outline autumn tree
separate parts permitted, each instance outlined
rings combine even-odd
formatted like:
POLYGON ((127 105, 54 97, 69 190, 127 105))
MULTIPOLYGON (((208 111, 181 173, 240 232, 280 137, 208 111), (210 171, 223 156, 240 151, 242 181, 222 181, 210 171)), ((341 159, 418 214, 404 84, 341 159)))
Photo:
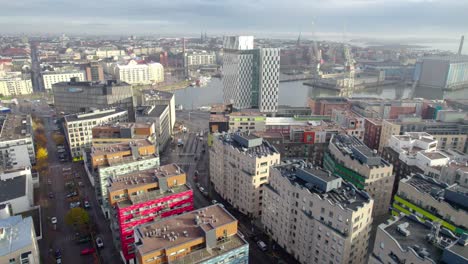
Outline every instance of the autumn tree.
POLYGON ((48 156, 48 153, 46 148, 44 147, 39 147, 36 154, 36 160, 47 160, 48 156))
POLYGON ((65 216, 65 223, 70 226, 73 227, 82 227, 80 228, 86 227, 89 223, 90 219, 88 214, 87 211, 80 207, 77 207, 70 209, 65 216))
POLYGON ((63 145, 65 141, 65 139, 63 135, 59 134, 53 134, 53 138, 54 142, 58 145, 63 145))

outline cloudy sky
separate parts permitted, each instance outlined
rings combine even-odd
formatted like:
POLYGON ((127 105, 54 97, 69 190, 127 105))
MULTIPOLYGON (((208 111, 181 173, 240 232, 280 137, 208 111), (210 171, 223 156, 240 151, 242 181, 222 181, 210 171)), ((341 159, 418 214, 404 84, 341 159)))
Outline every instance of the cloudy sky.
POLYGON ((210 34, 254 34, 258 36, 295 37, 300 31, 307 37, 313 34, 321 38, 338 38, 344 34, 349 37, 362 37, 366 36, 382 38, 405 37, 417 37, 458 39, 461 34, 468 34, 468 0, 125 0, 0 0, 0 33, 61 33, 134 35, 199 35, 199 31, 206 31, 210 34))

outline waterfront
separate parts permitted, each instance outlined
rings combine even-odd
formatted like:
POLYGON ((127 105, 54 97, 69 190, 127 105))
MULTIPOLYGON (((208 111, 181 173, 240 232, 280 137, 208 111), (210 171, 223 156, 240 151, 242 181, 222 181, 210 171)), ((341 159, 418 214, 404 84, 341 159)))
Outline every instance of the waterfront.
MULTIPOLYGON (((203 106, 207 106, 218 103, 222 103, 223 99, 222 84, 221 79, 216 78, 212 78, 210 82, 205 87, 189 87, 173 91, 176 95, 176 103, 183 105, 184 109, 194 109, 203 106)), ((311 87, 303 85, 303 81, 298 81, 294 82, 284 82, 280 83, 279 94, 279 105, 305 106, 307 102, 308 97, 314 98, 330 96, 337 96, 337 92, 329 90, 311 87)), ((410 97, 411 93, 411 87, 391 86, 372 88, 364 90, 356 91, 352 97, 372 97, 386 99, 404 99, 410 97)), ((442 90, 434 89, 416 88, 413 97, 419 97, 431 99, 468 99, 468 91, 467 89, 450 92, 443 92, 442 90)))

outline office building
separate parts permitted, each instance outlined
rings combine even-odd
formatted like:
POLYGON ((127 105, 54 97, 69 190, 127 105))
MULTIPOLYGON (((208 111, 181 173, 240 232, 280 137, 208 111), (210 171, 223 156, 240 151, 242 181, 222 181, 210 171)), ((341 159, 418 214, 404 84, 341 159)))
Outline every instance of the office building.
POLYGON ((8 205, 10 208, 13 214, 18 214, 30 210, 34 205, 34 184, 30 166, 22 168, 18 168, 7 170, 0 171, 0 205, 8 205))
POLYGON ((156 143, 156 136, 155 123, 149 122, 143 123, 139 122, 133 123, 118 122, 113 124, 105 124, 96 126, 92 128, 92 135, 93 139, 92 144, 96 146, 97 145, 115 143, 128 142, 132 141, 136 139, 146 139, 152 142, 152 143, 156 143))
POLYGON ((185 55, 186 67, 197 66, 212 65, 216 65, 216 56, 215 52, 212 52, 203 51, 199 52, 194 52, 186 53, 185 55))
POLYGON ((176 120, 175 101, 175 97, 174 93, 155 90, 143 90, 139 96, 137 96, 137 102, 139 106, 147 106, 168 105, 169 107, 170 129, 171 135, 175 132, 173 131, 175 124, 176 120))
POLYGON ((326 169, 341 177, 361 190, 365 190, 374 200, 373 216, 385 215, 389 211, 392 195, 392 190, 394 181, 393 166, 389 163, 381 158, 376 152, 371 150, 355 137, 339 134, 332 137, 329 146, 329 151, 325 155, 323 164, 326 169))
POLYGON ((20 214, 15 216, 10 216, 6 218, 0 218, 0 263, 16 264, 18 263, 23 264, 32 263, 30 264, 40 263, 40 254, 32 217, 23 218, 20 214))
POLYGON ((33 92, 31 80, 23 78, 21 72, 8 72, 5 77, 0 74, 0 94, 5 97, 30 94, 33 92))
POLYGON ((80 81, 84 81, 86 80, 85 73, 82 71, 75 70, 77 71, 51 71, 41 72, 44 85, 44 88, 51 93, 53 85, 57 83, 66 82, 70 81, 71 78, 78 78, 75 80, 80 81))
POLYGON ((393 214, 403 213, 409 216, 417 216, 420 220, 425 221, 439 222, 443 228, 448 230, 454 234, 461 235, 468 232, 467 225, 468 214, 466 204, 466 200, 468 197, 468 189, 456 184, 450 185, 443 183, 421 174, 416 174, 401 180, 400 181, 397 193, 394 197, 393 210, 393 214))
POLYGON ((35 164, 36 160, 34 146, 31 116, 27 115, 20 115, 9 114, 0 116, 0 168, 9 169, 17 167, 27 167, 35 164))
POLYGON ((153 106, 137 107, 136 110, 136 118, 137 122, 141 122, 145 123, 148 122, 153 122, 155 125, 156 138, 159 150, 162 152, 167 146, 171 142, 172 131, 170 121, 170 109, 169 105, 151 105, 153 106))
POLYGON ((304 162, 291 162, 287 161, 286 164, 271 167, 269 182, 264 188, 262 223, 266 231, 272 238, 276 242, 301 263, 366 263, 367 250, 372 221, 373 201, 368 194, 360 190, 329 172, 319 168, 315 168, 312 164, 304 162))
POLYGON ((108 180, 109 177, 115 177, 126 174, 159 167, 160 163, 159 157, 157 153, 157 148, 153 143, 145 139, 143 140, 136 140, 128 142, 98 145, 87 148, 84 152, 84 159, 85 169, 88 175, 90 182, 94 186, 97 199, 100 204, 105 215, 109 218, 109 210, 111 209, 109 205, 108 191, 107 187, 109 183, 108 180))
POLYGON ((135 258, 134 249, 134 228, 140 225, 174 215, 180 214, 193 210, 193 192, 186 184, 186 174, 180 167, 175 164, 168 164, 158 168, 139 171, 108 178, 108 198, 111 208, 111 229, 113 234, 115 247, 120 251, 123 261, 126 263, 135 258))
POLYGON ((86 82, 78 81, 75 77, 64 82, 58 83, 53 85, 54 103, 57 111, 71 114, 75 113, 86 112, 95 109, 99 109, 113 107, 117 107, 128 110, 129 118, 132 122, 134 119, 134 108, 136 105, 133 95, 133 91, 131 85, 113 80, 109 80, 103 83, 97 82, 86 82))
POLYGON ((229 127, 229 131, 232 132, 265 131, 266 129, 266 122, 267 118, 266 115, 259 112, 244 111, 240 112, 233 112, 228 115, 229 127))
POLYGON ((254 42, 253 36, 230 36, 224 38, 223 42, 224 52, 222 72, 223 74, 223 94, 224 102, 228 104, 232 103, 234 108, 238 109, 253 108, 257 108, 262 112, 277 112, 278 106, 278 99, 280 50, 272 48, 253 49, 254 42))
POLYGON ((423 87, 444 89, 451 90, 460 88, 468 85, 468 56, 464 56, 456 55, 457 56, 437 57, 428 57, 422 58, 420 62, 416 64, 415 78, 418 82, 418 85, 423 87))
POLYGON ((116 65, 115 70, 116 78, 121 81, 131 84, 146 84, 159 83, 164 81, 164 69, 161 63, 138 64, 136 61, 132 60, 126 65, 116 65))
POLYGON ((443 150, 448 149, 454 149, 466 153, 468 149, 467 139, 468 135, 468 124, 466 121, 450 122, 427 120, 422 120, 418 117, 408 117, 406 118, 401 118, 397 120, 383 120, 379 146, 379 152, 381 153, 384 147, 387 146, 392 135, 402 135, 406 132, 426 132, 435 138, 438 142, 438 148, 443 150))
POLYGON ((135 247, 137 262, 139 264, 153 264, 166 263, 181 264, 185 263, 198 264, 210 264, 221 263, 230 264, 247 263, 249 254, 249 244, 238 231, 238 221, 225 209, 219 205, 212 205, 198 210, 167 218, 151 223, 138 226, 135 230, 135 247))
POLYGON ((68 115, 64 117, 64 127, 65 135, 70 151, 70 155, 74 160, 78 160, 82 159, 84 149, 91 147, 92 139, 92 129, 96 126, 104 124, 119 122, 124 122, 128 121, 128 115, 127 111, 115 108, 109 108, 111 109, 95 110, 90 112, 68 115))
POLYGON ((280 161, 280 155, 276 149, 269 143, 261 138, 250 134, 215 134, 213 136, 213 144, 210 150, 210 180, 215 190, 226 200, 242 213, 251 217, 261 217, 263 187, 268 181, 270 166, 277 165, 280 161))
POLYGON ((86 80, 90 82, 104 82, 105 80, 104 72, 103 69, 102 65, 99 64, 99 62, 90 62, 86 67, 86 80))

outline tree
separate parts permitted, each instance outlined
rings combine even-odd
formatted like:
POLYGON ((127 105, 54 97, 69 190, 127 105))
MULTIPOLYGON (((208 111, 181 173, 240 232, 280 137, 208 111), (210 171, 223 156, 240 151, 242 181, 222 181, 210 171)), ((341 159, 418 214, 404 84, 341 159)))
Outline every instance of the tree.
POLYGON ((39 147, 37 151, 36 156, 37 161, 40 161, 47 160, 48 156, 48 152, 47 152, 46 148, 42 147, 39 147))
POLYGON ((41 133, 36 133, 34 139, 35 137, 35 140, 37 144, 38 145, 42 147, 45 147, 47 142, 47 138, 46 138, 45 134, 41 133))
POLYGON ((70 226, 73 227, 84 227, 89 224, 89 219, 90 221, 89 215, 86 210, 80 207, 76 207, 69 210, 65 216, 65 223, 70 226))
POLYGON ((58 145, 63 145, 65 141, 65 139, 63 135, 59 134, 53 134, 53 138, 54 142, 58 145))

